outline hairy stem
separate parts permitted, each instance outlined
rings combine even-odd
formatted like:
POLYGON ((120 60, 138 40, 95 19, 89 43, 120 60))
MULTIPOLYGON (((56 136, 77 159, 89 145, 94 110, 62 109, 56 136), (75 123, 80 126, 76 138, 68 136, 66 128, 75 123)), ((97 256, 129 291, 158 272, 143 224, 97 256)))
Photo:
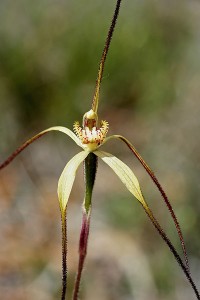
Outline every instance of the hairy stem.
POLYGON ((103 51, 99 66, 98 73, 96 81, 96 84, 95 91, 92 104, 92 108, 95 113, 97 113, 98 107, 99 97, 100 87, 102 79, 104 68, 105 63, 111 41, 116 24, 117 20, 119 14, 120 6, 122 0, 117 0, 115 11, 113 16, 112 20, 108 33, 103 51))
POLYGON ((73 295, 73 300, 77 300, 78 298, 79 293, 80 285, 82 274, 84 264, 87 253, 88 238, 89 234, 90 222, 90 213, 86 214, 83 207, 82 229, 81 227, 81 230, 79 244, 79 257, 78 270, 75 283, 73 295))
POLYGON ((84 168, 85 190, 85 194, 83 206, 83 210, 82 225, 80 234, 79 247, 79 258, 78 269, 76 278, 75 283, 73 295, 73 300, 77 300, 78 298, 80 286, 81 279, 84 265, 87 254, 88 239, 89 235, 90 223, 91 207, 92 193, 95 180, 96 173, 97 167, 97 156, 92 153, 90 153, 87 157, 84 162, 84 168))
POLYGON ((65 210, 61 212, 61 217, 62 235, 62 289, 61 300, 65 300, 67 287, 67 223, 66 208, 65 210))

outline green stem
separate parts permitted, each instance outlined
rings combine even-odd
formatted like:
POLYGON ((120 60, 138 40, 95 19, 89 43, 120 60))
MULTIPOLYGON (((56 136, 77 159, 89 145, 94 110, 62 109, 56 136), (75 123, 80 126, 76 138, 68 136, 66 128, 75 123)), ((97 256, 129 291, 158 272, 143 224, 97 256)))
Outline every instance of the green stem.
POLYGON ((86 158, 84 161, 84 171, 85 189, 84 208, 85 208, 86 214, 88 214, 91 206, 92 193, 96 175, 97 167, 97 157, 95 154, 91 153, 86 157, 86 158))
POLYGON ((85 190, 85 194, 83 206, 83 210, 82 225, 80 234, 79 247, 79 258, 78 269, 76 278, 75 283, 73 295, 73 300, 77 300, 78 298, 83 268, 87 253, 88 240, 89 234, 90 224, 91 204, 93 187, 94 185, 97 167, 97 157, 92 153, 90 153, 84 162, 84 168, 85 190))

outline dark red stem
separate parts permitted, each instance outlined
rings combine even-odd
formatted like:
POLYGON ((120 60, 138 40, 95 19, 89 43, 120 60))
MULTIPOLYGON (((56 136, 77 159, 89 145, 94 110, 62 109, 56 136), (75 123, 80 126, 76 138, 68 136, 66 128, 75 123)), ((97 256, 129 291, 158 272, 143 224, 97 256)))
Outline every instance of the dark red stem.
POLYGON ((74 290, 73 295, 73 300, 77 300, 78 298, 80 286, 81 278, 84 264, 87 253, 88 238, 89 234, 90 222, 90 213, 88 214, 87 215, 85 211, 83 211, 82 226, 80 234, 79 247, 79 259, 78 270, 76 278, 74 290))

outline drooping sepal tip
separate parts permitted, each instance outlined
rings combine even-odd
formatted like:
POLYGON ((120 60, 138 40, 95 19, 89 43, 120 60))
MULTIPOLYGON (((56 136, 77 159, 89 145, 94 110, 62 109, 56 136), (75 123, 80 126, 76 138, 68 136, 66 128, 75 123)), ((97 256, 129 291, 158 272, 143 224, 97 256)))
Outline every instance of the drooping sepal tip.
POLYGON ((65 127, 61 126, 55 126, 50 128, 49 128, 37 134, 25 142, 12 153, 5 161, 0 164, 0 170, 4 168, 12 162, 19 154, 31 144, 38 139, 47 133, 51 131, 59 131, 64 133, 70 137, 78 146, 82 147, 81 143, 77 136, 69 129, 65 127))
POLYGON ((103 151, 97 151, 93 152, 99 157, 107 164, 109 165, 124 184, 129 191, 133 194, 140 203, 156 229, 167 245, 186 276, 192 287, 195 293, 196 297, 200 300, 200 295, 192 277, 191 276, 186 263, 183 261, 177 251, 164 231, 154 216, 147 203, 141 191, 139 183, 136 177, 130 168, 125 164, 117 158, 111 154, 107 153, 103 151))

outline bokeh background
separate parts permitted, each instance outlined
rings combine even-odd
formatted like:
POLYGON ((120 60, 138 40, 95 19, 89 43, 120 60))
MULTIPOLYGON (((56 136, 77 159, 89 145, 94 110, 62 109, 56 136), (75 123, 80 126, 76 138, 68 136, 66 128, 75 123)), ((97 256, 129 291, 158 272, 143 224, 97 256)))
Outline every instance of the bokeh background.
MULTIPOLYGON (((128 137, 155 172, 168 195, 180 222, 184 235, 194 279, 200 289, 200 218, 200 133, 200 2, 195 0, 147 0, 127 0, 122 2, 120 15, 110 50, 103 78, 99 111, 100 118, 110 122, 110 134, 119 133, 128 137)), ((17 146, 36 133, 53 125, 60 125, 72 128, 74 120, 81 120, 84 113, 90 109, 100 57, 113 12, 115 1, 98 0, 94 1, 48 0, 33 1, 29 0, 0 0, 0 161, 4 160, 17 146)), ((60 299, 61 277, 61 234, 59 209, 56 192, 58 178, 67 161, 79 150, 68 137, 56 132, 47 135, 28 148, 8 167, 0 173, 0 299, 9 300, 49 300, 60 299)), ((109 168, 100 161, 93 199, 93 211, 88 254, 80 296, 84 300, 159 300, 180 300, 196 299, 184 275, 164 243, 152 227, 141 207, 126 190, 109 168)), ((122 143, 113 141, 105 147, 132 167, 140 181, 143 192, 148 202, 180 253, 181 249, 175 229, 168 212, 159 194, 148 176, 130 152, 122 143)), ((69 272, 68 293, 70 299, 77 266, 79 233, 81 221, 81 206, 83 198, 83 171, 79 169, 69 204, 68 223, 69 241, 68 268, 69 272)))

